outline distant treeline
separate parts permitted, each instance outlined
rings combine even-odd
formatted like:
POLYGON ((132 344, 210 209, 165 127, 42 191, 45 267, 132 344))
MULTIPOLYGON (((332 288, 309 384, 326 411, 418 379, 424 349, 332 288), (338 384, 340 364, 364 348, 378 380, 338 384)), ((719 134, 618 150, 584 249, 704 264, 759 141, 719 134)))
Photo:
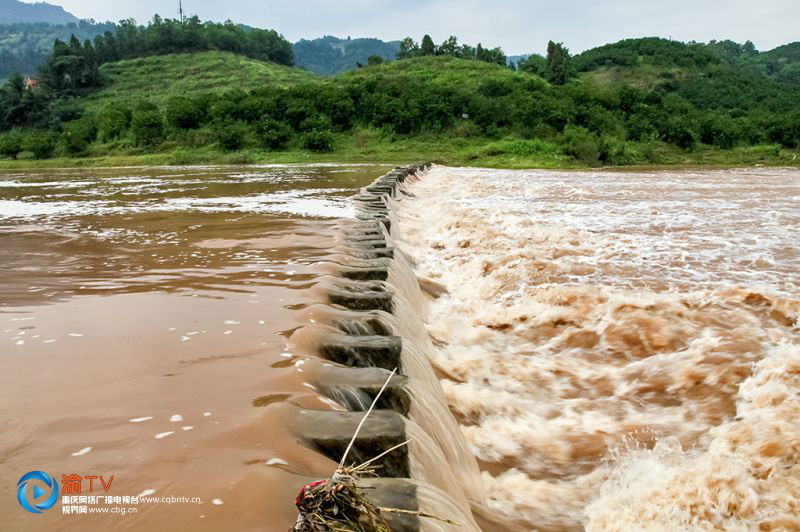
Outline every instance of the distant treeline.
POLYGON ((399 50, 396 55, 396 59, 405 59, 426 56, 448 56, 463 59, 484 61, 501 65, 507 65, 507 60, 505 53, 498 47, 490 49, 483 47, 481 43, 474 47, 467 44, 459 45, 457 37, 451 36, 440 44, 436 45, 430 36, 425 34, 419 44, 410 37, 404 38, 400 43, 399 50))
POLYGON ((149 55, 208 50, 228 51, 254 58, 291 66, 293 62, 292 45, 275 31, 250 28, 229 21, 224 23, 202 22, 196 16, 185 20, 163 19, 157 15, 146 26, 140 26, 132 19, 123 20, 116 24, 108 22, 98 24, 82 20, 79 24, 53 25, 42 23, 0 25, 0 79, 8 78, 14 73, 35 74, 51 53, 54 41, 69 41, 73 35, 83 44, 88 39, 94 49, 98 64, 149 55))
POLYGON ((147 26, 140 26, 132 19, 124 20, 119 23, 115 34, 108 32, 93 41, 98 59, 101 63, 142 56, 208 50, 228 51, 256 59, 292 66, 293 62, 292 45, 274 30, 255 29, 233 23, 228 21, 224 23, 202 22, 195 16, 182 21, 174 19, 163 19, 157 14, 147 26))

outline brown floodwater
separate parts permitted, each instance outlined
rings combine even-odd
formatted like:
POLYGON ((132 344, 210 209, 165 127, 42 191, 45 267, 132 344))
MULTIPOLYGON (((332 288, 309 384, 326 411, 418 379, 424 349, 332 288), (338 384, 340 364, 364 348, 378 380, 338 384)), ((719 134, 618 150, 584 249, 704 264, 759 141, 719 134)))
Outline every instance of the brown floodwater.
MULTIPOLYGON (((783 169, 690 170, 618 172, 514 171, 436 167, 408 181, 391 206, 395 257, 388 269, 395 313, 379 318, 403 339, 402 370, 414 380, 410 388, 409 461, 421 504, 474 530, 469 505, 487 529, 552 530, 800 530, 800 274, 800 173, 783 169)), ((336 333, 330 319, 351 319, 353 313, 324 304, 338 268, 358 267, 358 258, 347 257, 340 230, 354 214, 351 194, 388 169, 380 166, 331 165, 204 168, 142 168, 0 173, 0 530, 282 530, 295 521, 294 496, 304 483, 330 475, 336 464, 300 444, 288 428, 302 409, 344 409, 316 390, 327 363, 316 357, 319 340, 336 333), (17 502, 17 480, 30 471, 83 476, 82 494, 89 496, 88 476, 115 477, 109 495, 141 497, 138 503, 114 502, 117 513, 65 514, 78 500, 32 515, 17 502)), ((28 486, 25 498, 37 505, 48 496, 28 486)), ((92 494, 106 495, 97 479, 92 494)))
POLYGON ((431 294, 425 327, 432 340, 431 358, 441 370, 446 399, 480 465, 490 514, 510 519, 518 530, 800 530, 800 207, 800 171, 787 169, 608 171, 521 171, 438 167, 405 186, 410 194, 399 201, 393 226, 396 246, 406 253, 431 294))
MULTIPOLYGON (((352 215, 349 195, 387 170, 386 166, 324 165, 308 166, 141 168, 5 172, 0 177, 0 530, 242 530, 287 529, 297 516, 292 502, 300 485, 333 471, 333 463, 301 445, 286 430, 287 421, 301 406, 324 410, 338 407, 313 389, 319 360, 290 353, 289 334, 307 322, 302 309, 317 302, 311 289, 336 252, 336 220, 352 215), (196 498, 203 502, 139 502, 134 512, 64 516, 61 503, 37 516, 24 510, 17 501, 17 479, 30 470, 45 471, 60 483, 63 475, 114 477, 109 495, 196 498)), ((105 495, 96 479, 92 495, 105 495)), ((90 495, 85 477, 81 494, 90 495)))

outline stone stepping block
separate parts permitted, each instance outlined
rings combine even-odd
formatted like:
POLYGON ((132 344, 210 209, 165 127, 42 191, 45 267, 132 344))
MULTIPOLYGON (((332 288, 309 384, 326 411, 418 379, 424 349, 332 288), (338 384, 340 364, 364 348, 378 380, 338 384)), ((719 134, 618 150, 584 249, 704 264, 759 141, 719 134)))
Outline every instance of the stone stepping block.
POLYGON ((361 281, 377 280, 382 281, 386 281, 388 278, 388 268, 384 267, 370 268, 341 267, 340 272, 341 276, 347 279, 361 281))
POLYGON ((360 282, 352 281, 345 283, 340 281, 329 289, 328 293, 329 301, 333 304, 340 305, 352 310, 382 310, 386 312, 392 313, 393 309, 393 292, 386 289, 382 282, 378 281, 364 281, 360 282))
MULTIPOLYGON (((357 412, 300 410, 291 424, 292 432, 308 445, 338 464, 365 413, 357 412)), ((406 419, 400 414, 391 410, 373 410, 366 420, 354 442, 345 465, 360 464, 373 458, 394 446, 406 442, 406 419)), ((378 476, 383 477, 409 477, 410 473, 408 446, 402 446, 372 463, 378 476)))
POLYGON ((336 335, 332 334, 327 336, 320 342, 319 349, 320 355, 333 362, 352 367, 378 367, 390 370, 397 368, 400 372, 402 368, 401 356, 402 350, 402 342, 399 336, 383 336, 379 335, 363 336, 336 335))

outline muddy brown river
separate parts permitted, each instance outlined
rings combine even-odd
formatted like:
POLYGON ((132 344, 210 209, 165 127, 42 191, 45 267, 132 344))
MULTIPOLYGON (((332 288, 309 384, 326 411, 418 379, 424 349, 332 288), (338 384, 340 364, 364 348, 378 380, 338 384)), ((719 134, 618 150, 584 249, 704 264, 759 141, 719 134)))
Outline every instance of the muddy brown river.
MULTIPOLYGON (((313 299, 306 291, 323 272, 333 242, 335 221, 352 213, 347 197, 387 170, 385 166, 329 166, 226 168, 141 168, 0 173, 0 494, 0 530, 242 530, 287 529, 297 516, 292 501, 309 476, 329 475, 333 464, 286 435, 284 418, 300 406, 331 409, 311 388, 306 377, 316 366, 286 351, 290 332, 305 322, 298 315, 313 299), (199 498, 200 502, 159 502, 119 505, 138 509, 124 514, 62 515, 61 504, 37 516, 23 510, 16 499, 17 479, 30 470, 44 470, 61 484, 62 475, 114 477, 109 495, 199 498)), ((96 478, 92 495, 106 494, 96 478)), ((86 478, 81 494, 90 495, 86 478)))

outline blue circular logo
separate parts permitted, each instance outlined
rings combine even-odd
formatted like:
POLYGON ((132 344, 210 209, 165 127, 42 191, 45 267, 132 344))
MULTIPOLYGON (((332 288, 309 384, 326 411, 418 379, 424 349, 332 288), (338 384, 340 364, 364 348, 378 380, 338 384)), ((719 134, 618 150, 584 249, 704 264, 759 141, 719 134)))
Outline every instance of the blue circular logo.
MULTIPOLYGON (((20 504, 24 509, 32 513, 42 513, 42 510, 46 510, 54 506, 58 498, 59 490, 55 477, 51 477, 43 471, 31 471, 22 476, 18 482, 17 496, 20 504), (27 485, 30 480, 42 481, 51 491, 50 496, 45 500, 39 503, 33 504, 28 500, 27 493, 27 485)), ((47 492, 35 484, 33 490, 33 501, 47 494, 47 492)))

